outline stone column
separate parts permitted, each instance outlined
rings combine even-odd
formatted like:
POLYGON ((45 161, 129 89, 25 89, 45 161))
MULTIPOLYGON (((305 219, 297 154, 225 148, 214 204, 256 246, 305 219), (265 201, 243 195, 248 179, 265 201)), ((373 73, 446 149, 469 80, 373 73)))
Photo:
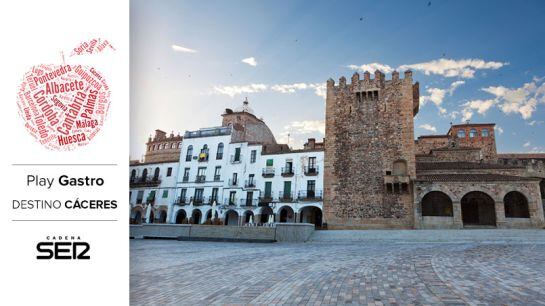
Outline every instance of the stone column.
POLYGON ((497 228, 504 228, 506 227, 505 210, 503 201, 496 201, 495 203, 496 223, 497 228))
POLYGON ((294 223, 299 223, 298 217, 298 213, 294 211, 294 223))
POLYGON ((422 218, 421 207, 421 203, 418 202, 414 202, 414 228, 417 229, 422 229, 422 218))
POLYGON ((453 221, 455 228, 459 228, 459 229, 463 228, 462 212, 461 205, 460 201, 454 201, 452 202, 453 208, 453 221))

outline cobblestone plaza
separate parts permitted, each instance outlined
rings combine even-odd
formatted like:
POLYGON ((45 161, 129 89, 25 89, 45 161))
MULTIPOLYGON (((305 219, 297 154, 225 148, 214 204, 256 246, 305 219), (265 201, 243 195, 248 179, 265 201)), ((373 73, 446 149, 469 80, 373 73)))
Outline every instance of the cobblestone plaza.
POLYGON ((545 305, 545 233, 541 230, 476 230, 454 231, 337 231, 317 232, 311 242, 299 244, 278 243, 262 244, 210 242, 186 242, 171 240, 131 240, 131 260, 130 297, 131 305, 372 305, 545 305))

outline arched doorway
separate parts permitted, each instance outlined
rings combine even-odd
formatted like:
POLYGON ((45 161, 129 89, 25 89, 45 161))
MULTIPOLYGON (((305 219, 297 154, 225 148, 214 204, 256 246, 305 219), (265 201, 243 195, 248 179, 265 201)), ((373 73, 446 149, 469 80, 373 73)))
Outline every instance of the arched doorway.
POLYGON ((201 211, 199 209, 195 209, 194 211, 193 209, 191 220, 191 224, 200 224, 202 215, 201 211))
POLYGON ((288 206, 285 206, 280 209, 279 223, 294 223, 295 221, 295 217, 294 212, 292 208, 288 206))
POLYGON ((182 209, 179 209, 176 216, 176 224, 183 224, 185 219, 187 218, 187 216, 186 212, 182 209))
POLYGON ((239 216, 237 212, 233 210, 230 210, 226 213, 225 218, 225 225, 232 226, 238 226, 238 220, 239 216))
POLYGON ((263 208, 262 206, 260 218, 259 222, 262 223, 267 223, 269 220, 269 216, 272 215, 274 216, 273 210, 269 207, 268 206, 264 206, 263 208))
POLYGON ((453 217, 453 207, 452 202, 449 196, 443 192, 437 191, 431 191, 425 195, 422 199, 421 203, 422 211, 422 216, 440 216, 453 217))
POLYGON ((461 200, 462 216, 463 226, 470 225, 477 225, 496 226, 496 220, 495 205, 494 201, 490 196, 483 192, 477 191, 467 193, 461 200))
POLYGON ((528 218, 530 217, 529 213, 528 204, 527 198, 521 193, 516 191, 511 191, 505 195, 503 202, 504 202, 505 212, 505 218, 528 218))
POLYGON ((302 209, 300 213, 300 222, 303 223, 310 223, 315 225, 315 227, 321 227, 322 225, 322 212, 320 208, 313 206, 307 206, 302 209))
MULTIPOLYGON (((206 216, 206 220, 211 220, 212 218, 212 209, 211 209, 207 211, 206 216)), ((217 209, 215 213, 215 218, 218 218, 218 214, 217 209)))
POLYGON ((249 223, 250 221, 250 217, 252 217, 252 222, 256 222, 255 221, 254 213, 252 211, 248 210, 244 212, 244 223, 249 223))
POLYGON ((167 217, 167 212, 165 210, 161 210, 159 214, 159 223, 166 223, 167 217))
POLYGON ((141 224, 142 222, 142 214, 140 210, 136 210, 134 214, 133 221, 134 224, 141 224))

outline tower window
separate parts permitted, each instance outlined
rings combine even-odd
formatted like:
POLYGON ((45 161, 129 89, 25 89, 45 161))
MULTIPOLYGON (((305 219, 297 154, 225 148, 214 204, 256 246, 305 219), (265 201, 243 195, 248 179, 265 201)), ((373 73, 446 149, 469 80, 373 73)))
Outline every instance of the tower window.
POLYGON ((473 138, 477 136, 478 134, 476 129, 473 128, 471 129, 469 134, 470 138, 473 138))
POLYGON ((482 137, 488 137, 489 135, 489 130, 486 128, 484 128, 481 132, 482 137))
POLYGON ((458 130, 457 134, 458 138, 464 138, 466 137, 465 130, 461 129, 459 130, 458 130))

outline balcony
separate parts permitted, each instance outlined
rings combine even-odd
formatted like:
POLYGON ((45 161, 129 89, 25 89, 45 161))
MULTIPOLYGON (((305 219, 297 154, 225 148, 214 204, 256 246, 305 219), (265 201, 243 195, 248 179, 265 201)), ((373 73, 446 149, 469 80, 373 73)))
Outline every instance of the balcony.
POLYGON ((290 177, 294 176, 293 167, 282 167, 281 170, 281 176, 284 177, 290 177))
POLYGON ((229 179, 228 182, 228 186, 230 187, 234 187, 238 186, 238 180, 229 179))
POLYGON ((187 175, 188 176, 183 176, 182 181, 183 182, 189 182, 189 176, 187 175))
POLYGON ((242 162, 242 155, 231 155, 230 158, 230 162, 233 164, 238 164, 242 162))
POLYGON ((221 179, 220 175, 214 175, 214 181, 220 181, 221 179))
POLYGON ((322 191, 320 190, 302 190, 304 191, 299 191, 298 196, 298 200, 301 201, 322 201, 322 191))
POLYGON ((207 198, 205 197, 192 197, 190 198, 190 202, 192 201, 195 206, 203 205, 208 204, 207 198))
POLYGON ((161 182, 161 177, 149 177, 145 176, 143 177, 134 177, 130 179, 130 187, 151 187, 158 186, 161 182))
POLYGON ((198 175, 197 177, 196 175, 195 183, 204 183, 206 180, 206 176, 204 175, 198 175))
POLYGON ((246 189, 247 188, 255 188, 256 186, 255 181, 253 180, 246 180, 244 185, 246 189))
POLYGON ((256 199, 241 199, 240 202, 240 206, 247 207, 256 207, 258 204, 258 200, 256 199))
POLYGON ((410 193, 410 176, 402 175, 392 175, 388 174, 384 176, 384 184, 386 188, 386 192, 389 193, 410 193))
POLYGON ((264 205, 268 205, 269 203, 273 202, 273 198, 272 195, 268 195, 266 194, 261 197, 259 197, 259 204, 260 206, 264 205))
POLYGON ((306 176, 314 176, 318 175, 319 171, 319 167, 317 166, 305 166, 304 168, 304 172, 306 176))
POLYGON ((269 178, 274 177, 275 173, 275 170, 276 169, 267 167, 268 168, 263 168, 262 172, 262 176, 265 178, 269 178))
POLYGON ((285 202, 283 203, 294 202, 295 200, 294 193, 286 193, 280 190, 278 198, 279 202, 285 202))
POLYGON ((178 205, 180 206, 187 205, 189 203, 188 198, 184 196, 185 197, 178 197, 174 203, 174 205, 178 205))
POLYGON ((236 205, 237 199, 236 201, 236 197, 235 199, 225 198, 224 201, 225 204, 228 205, 234 205, 232 206, 236 205))
POLYGON ((198 162, 208 162, 209 158, 209 156, 208 152, 201 152, 198 157, 198 162))

